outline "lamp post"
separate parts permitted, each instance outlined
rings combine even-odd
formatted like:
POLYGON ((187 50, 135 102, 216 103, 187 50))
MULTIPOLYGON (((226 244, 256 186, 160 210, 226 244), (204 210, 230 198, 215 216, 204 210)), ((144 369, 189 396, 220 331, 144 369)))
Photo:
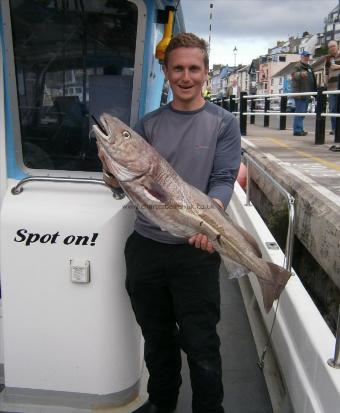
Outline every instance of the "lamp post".
POLYGON ((235 46, 233 50, 234 56, 234 66, 236 69, 236 58, 237 52, 238 50, 236 46, 235 46))
POLYGON ((210 60, 211 41, 211 37, 212 23, 213 4, 213 3, 211 3, 210 6, 209 24, 209 34, 208 51, 208 56, 210 60))

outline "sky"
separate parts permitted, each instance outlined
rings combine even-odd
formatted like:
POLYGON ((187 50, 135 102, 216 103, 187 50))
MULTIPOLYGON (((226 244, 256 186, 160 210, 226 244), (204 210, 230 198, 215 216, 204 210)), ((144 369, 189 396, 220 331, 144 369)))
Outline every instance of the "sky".
POLYGON ((267 53, 267 49, 276 46, 277 40, 287 40, 291 36, 301 36, 304 31, 315 34, 324 31, 324 19, 331 10, 338 4, 338 0, 181 0, 187 32, 193 32, 208 41, 209 35, 210 13, 210 4, 213 4, 212 15, 212 24, 210 58, 210 67, 214 64, 227 64, 233 67, 235 60, 235 55, 233 51, 236 45, 236 64, 249 64, 252 59, 267 53))

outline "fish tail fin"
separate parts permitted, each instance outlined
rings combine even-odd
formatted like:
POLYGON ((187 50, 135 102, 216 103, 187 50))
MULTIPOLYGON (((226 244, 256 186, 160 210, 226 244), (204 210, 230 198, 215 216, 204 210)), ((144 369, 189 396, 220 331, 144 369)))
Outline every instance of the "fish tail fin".
POLYGON ((239 278, 249 273, 251 271, 245 267, 239 264, 232 260, 224 254, 220 253, 221 258, 223 262, 227 272, 230 279, 235 278, 239 278))
POLYGON ((274 263, 266 262, 268 269, 268 274, 271 278, 267 280, 262 279, 264 278, 257 277, 260 285, 263 298, 263 302, 265 310, 268 313, 272 307, 274 300, 278 299, 286 284, 291 275, 290 272, 275 264, 274 263))

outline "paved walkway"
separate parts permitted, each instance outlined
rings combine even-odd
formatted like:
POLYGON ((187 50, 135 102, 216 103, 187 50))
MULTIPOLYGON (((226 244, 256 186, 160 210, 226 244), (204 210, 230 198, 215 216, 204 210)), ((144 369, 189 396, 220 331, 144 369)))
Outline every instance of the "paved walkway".
POLYGON ((330 135, 326 132, 324 145, 314 145, 315 137, 313 130, 314 125, 306 122, 309 133, 303 137, 293 136, 292 130, 287 130, 281 131, 274 127, 266 128, 256 125, 247 125, 247 136, 243 137, 244 146, 256 149, 257 152, 261 152, 271 160, 278 163, 290 173, 298 178, 306 179, 308 177, 309 184, 317 191, 321 193, 338 206, 340 206, 340 152, 334 152, 329 149, 334 143, 334 136, 330 135))

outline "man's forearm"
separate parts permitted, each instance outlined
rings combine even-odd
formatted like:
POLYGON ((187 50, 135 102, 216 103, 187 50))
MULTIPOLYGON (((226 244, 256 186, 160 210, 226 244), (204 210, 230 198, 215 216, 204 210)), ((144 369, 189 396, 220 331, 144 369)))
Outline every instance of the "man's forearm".
POLYGON ((215 183, 210 189, 208 192, 208 197, 209 195, 212 199, 216 199, 223 204, 223 208, 226 208, 229 203, 232 196, 234 184, 235 179, 233 177, 232 181, 228 182, 215 183))

